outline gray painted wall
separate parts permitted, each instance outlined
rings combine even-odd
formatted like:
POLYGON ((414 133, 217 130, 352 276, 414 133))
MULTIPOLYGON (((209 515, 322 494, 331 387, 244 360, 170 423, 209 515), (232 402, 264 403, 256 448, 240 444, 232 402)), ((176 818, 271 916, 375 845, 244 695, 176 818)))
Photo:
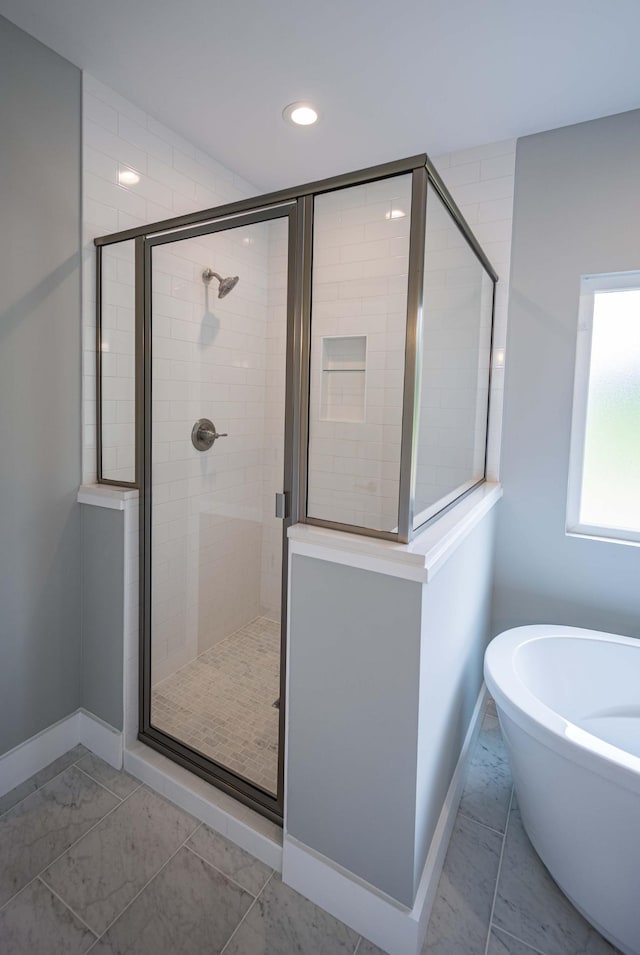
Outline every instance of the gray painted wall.
POLYGON ((409 906, 413 903, 413 859, 415 836, 415 796, 421 593, 421 584, 292 554, 290 599, 289 736, 286 820, 288 833, 409 906))
POLYGON ((80 520, 75 498, 81 474, 80 218, 81 71, 0 17, 0 293, 0 754, 78 708, 80 701, 80 520))
POLYGON ((290 597, 288 752, 286 823, 288 833, 411 908, 433 836, 482 685, 483 654, 489 637, 490 602, 495 515, 493 510, 475 527, 431 582, 425 585, 293 554, 290 597))
POLYGON ((515 194, 501 478, 504 486, 497 541, 493 621, 494 633, 516 625, 544 622, 590 627, 640 637, 640 551, 634 546, 565 536, 566 497, 580 275, 640 268, 640 189, 637 182, 640 147, 640 110, 522 138, 517 145, 515 194))
POLYGON ((434 578, 423 587, 420 674, 420 692, 416 808, 415 884, 417 888, 449 785, 456 767, 482 685, 484 652, 490 636, 491 593, 495 528, 499 504, 473 530, 434 578))
POLYGON ((82 506, 82 635, 81 706, 119 730, 123 729, 123 654, 124 556, 124 512, 91 506, 82 506))

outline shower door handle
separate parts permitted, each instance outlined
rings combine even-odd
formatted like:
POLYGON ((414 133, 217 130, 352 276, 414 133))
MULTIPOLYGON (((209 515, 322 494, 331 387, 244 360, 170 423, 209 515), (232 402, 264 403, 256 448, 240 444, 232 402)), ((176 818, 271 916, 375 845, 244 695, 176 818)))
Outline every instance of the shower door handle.
POLYGON ((285 519, 287 516, 287 511, 286 492, 280 492, 275 494, 275 518, 285 519))

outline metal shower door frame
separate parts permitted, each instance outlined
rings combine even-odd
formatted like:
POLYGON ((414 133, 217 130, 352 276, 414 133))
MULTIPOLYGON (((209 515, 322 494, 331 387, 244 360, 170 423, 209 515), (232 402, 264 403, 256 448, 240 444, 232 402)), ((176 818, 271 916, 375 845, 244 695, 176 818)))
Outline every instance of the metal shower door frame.
MULTIPOLYGON (((150 610, 151 606, 150 509, 151 419, 144 411, 151 409, 151 362, 150 345, 151 248, 160 244, 286 216, 289 222, 285 434, 285 484, 288 514, 283 524, 282 620, 286 620, 287 582, 287 527, 297 522, 406 544, 474 488, 468 488, 419 527, 414 527, 418 405, 422 365, 421 346, 426 209, 430 189, 439 196, 467 243, 493 283, 493 307, 498 276, 427 154, 422 154, 140 226, 95 238, 97 253, 97 314, 98 482, 140 488, 140 739, 277 822, 282 822, 284 794, 285 656, 286 646, 284 621, 281 644, 281 694, 278 796, 274 799, 222 768, 212 774, 211 761, 152 729, 143 703, 150 700, 150 610), (307 510, 308 467, 310 344, 312 313, 312 276, 314 199, 320 195, 406 174, 412 175, 411 223, 410 227, 404 377, 397 529, 386 531, 311 517, 307 510), (103 478, 101 463, 101 247, 135 239, 136 309, 136 481, 129 484, 103 478)), ((487 431, 485 438, 485 475, 477 483, 486 480, 487 431)), ((491 390, 491 363, 489 367, 488 396, 491 390)))
MULTIPOLYGON (((298 236, 299 256, 296 288, 290 289, 291 297, 295 296, 297 313, 303 326, 300 336, 307 342, 306 365, 302 362, 295 416, 303 412, 292 445, 296 458, 295 466, 299 478, 292 493, 292 511, 300 522, 349 533, 407 544, 430 523, 486 479, 488 432, 485 436, 485 474, 472 486, 463 488, 458 496, 418 527, 414 527, 418 391, 422 372, 420 346, 422 315, 426 206, 429 190, 434 189, 477 259, 494 284, 493 306, 495 310, 495 286, 499 277, 427 154, 417 155, 263 195, 113 233, 94 239, 100 261, 100 247, 132 239, 150 241, 179 229, 220 223, 294 202, 300 210, 298 236), (397 529, 387 531, 311 517, 307 508, 308 447, 308 383, 309 331, 312 305, 313 207, 315 198, 325 193, 362 185, 404 174, 412 174, 412 193, 406 327, 404 397, 401 433, 397 529)), ((139 420, 141 400, 136 400, 137 444, 141 433, 139 420)), ((99 452, 98 471, 100 483, 117 483, 103 479, 99 452)), ((488 395, 490 399, 492 366, 489 370, 488 395)), ((98 397, 99 415, 101 378, 98 373, 98 397)), ((136 484, 142 479, 142 472, 137 465, 136 484)), ((100 296, 98 296, 98 326, 100 318, 100 296)), ((101 430, 99 426, 98 447, 100 452, 101 430)), ((493 341, 493 318, 492 314, 491 345, 493 341)), ((487 422, 489 417, 489 399, 487 405, 487 422)), ((98 333, 98 367, 100 362, 98 333)))
POLYGON ((206 223, 136 238, 136 374, 138 385, 136 406, 137 472, 140 477, 139 556, 141 570, 139 695, 139 724, 138 739, 274 821, 281 823, 284 809, 284 778, 286 695, 286 632, 287 612, 288 528, 297 518, 299 488, 298 461, 300 457, 300 402, 296 399, 304 376, 304 343, 309 337, 304 334, 300 311, 304 250, 300 238, 305 230, 298 225, 305 215, 304 200, 291 200, 232 215, 226 215, 206 223), (153 726, 151 720, 152 589, 152 348, 152 252, 156 246, 284 218, 288 219, 288 258, 286 372, 284 435, 283 489, 287 505, 282 525, 282 541, 280 669, 280 697, 278 746, 277 792, 275 796, 177 739, 153 726))

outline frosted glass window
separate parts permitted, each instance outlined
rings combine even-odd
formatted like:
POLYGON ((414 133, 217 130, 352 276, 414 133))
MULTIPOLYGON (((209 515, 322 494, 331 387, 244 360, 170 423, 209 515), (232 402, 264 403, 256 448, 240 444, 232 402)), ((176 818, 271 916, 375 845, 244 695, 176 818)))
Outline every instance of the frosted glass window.
POLYGON ((569 518, 569 529, 606 531, 613 537, 640 538, 640 273, 624 273, 620 275, 590 277, 583 281, 575 401, 572 457, 574 461, 573 490, 578 492, 574 505, 574 522, 569 518))

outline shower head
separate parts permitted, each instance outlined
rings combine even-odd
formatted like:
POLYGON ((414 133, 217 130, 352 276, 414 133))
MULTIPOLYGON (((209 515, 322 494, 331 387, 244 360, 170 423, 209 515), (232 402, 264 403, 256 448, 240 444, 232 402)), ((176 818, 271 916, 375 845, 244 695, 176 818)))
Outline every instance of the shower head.
POLYGON ((221 280, 219 286, 218 297, 222 298, 232 291, 233 289, 239 281, 239 276, 232 276, 221 280))
POLYGON ((208 268, 203 271, 202 276, 203 280, 207 285, 214 277, 219 281, 218 298, 222 298, 229 294, 237 284, 239 280, 239 276, 231 276, 224 278, 209 268, 208 268))

